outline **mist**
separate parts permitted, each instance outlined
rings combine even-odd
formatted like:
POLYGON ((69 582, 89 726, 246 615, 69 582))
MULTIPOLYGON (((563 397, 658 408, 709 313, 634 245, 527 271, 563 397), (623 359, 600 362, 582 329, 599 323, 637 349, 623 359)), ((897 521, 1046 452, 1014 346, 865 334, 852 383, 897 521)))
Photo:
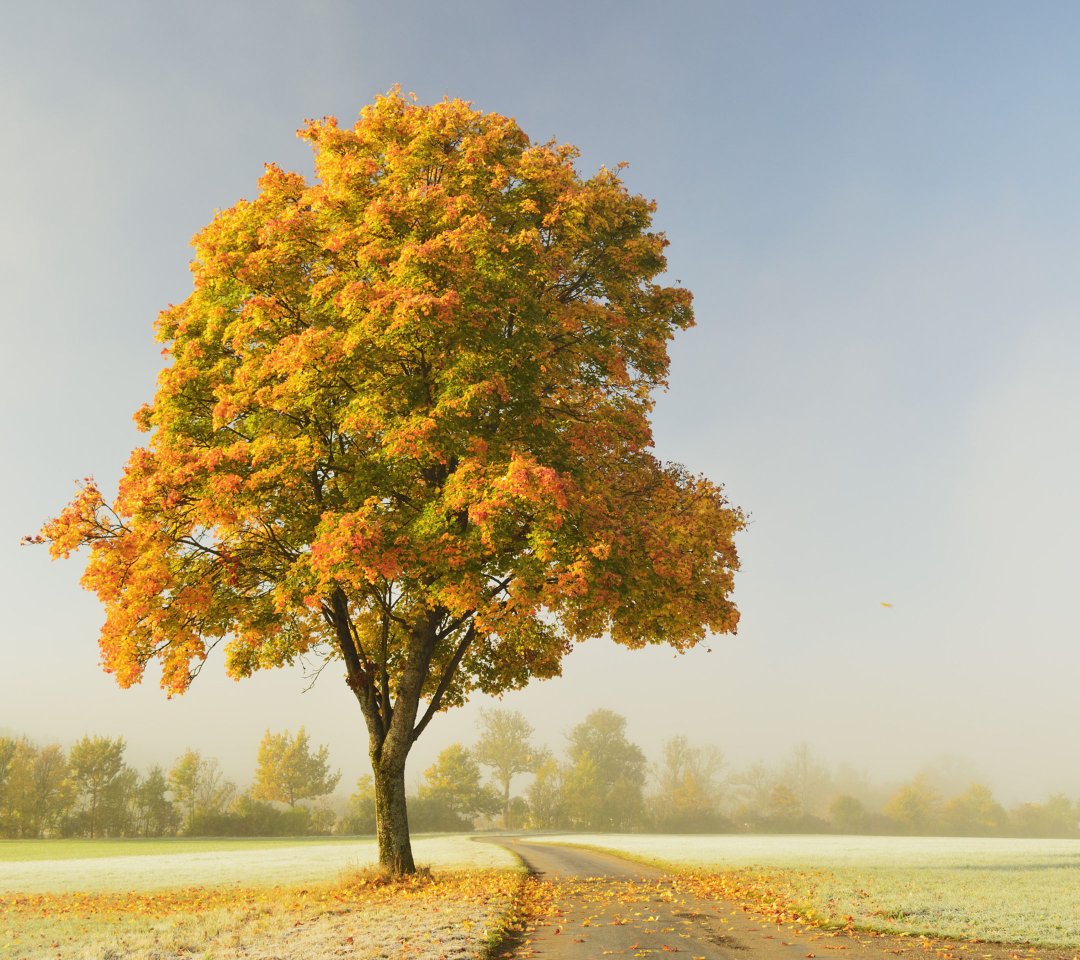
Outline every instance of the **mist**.
MULTIPOLYGON (((319 56, 301 55, 285 4, 250 24, 235 13, 216 24, 177 8, 165 20, 113 3, 53 19, 29 7, 13 10, 0 50, 5 129, 0 170, 9 189, 3 231, 0 392, 6 470, 2 472, 0 730, 44 743, 95 734, 126 738, 131 765, 167 764, 190 746, 219 760, 230 779, 247 783, 263 732, 304 728, 341 769, 343 790, 367 769, 367 737, 356 701, 332 664, 310 689, 301 668, 231 682, 214 654, 186 696, 166 700, 151 672, 141 687, 122 692, 98 667, 99 604, 77 587, 80 561, 53 565, 43 552, 16 546, 70 498, 73 479, 93 474, 109 494, 137 435, 129 416, 150 397, 161 361, 151 328, 155 313, 190 290, 188 238, 220 208, 252 194, 264 161, 307 170, 308 156, 292 136, 305 117, 337 112, 344 122, 395 81, 430 103, 447 93, 514 116, 529 135, 580 144, 582 171, 628 159, 627 186, 657 199, 657 225, 668 234, 669 274, 695 293, 696 327, 673 341, 670 389, 656 398, 656 453, 720 482, 752 521, 738 540, 740 631, 678 656, 664 648, 627 651, 602 638, 583 644, 565 660, 563 676, 439 715, 412 751, 410 785, 450 742, 472 743, 479 709, 493 704, 522 712, 555 753, 570 727, 599 706, 618 712, 650 760, 676 734, 723 750, 730 768, 780 764, 802 742, 835 771, 845 766, 878 785, 904 782, 930 764, 985 782, 1006 805, 1080 791, 1074 736, 1080 724, 1073 547, 1080 529, 1075 483, 1080 467, 1076 252, 1080 245, 1080 139, 1076 127, 1075 10, 910 3, 874 7, 685 5, 657 17, 648 4, 532 12, 472 3, 462 16, 359 4, 322 37, 319 56), (479 24, 499 23, 499 44, 476 48, 479 24)), ((307 30, 329 21, 332 3, 312 12, 307 30)))
MULTIPOLYGON (((778 774, 798 747, 806 748, 837 782, 833 793, 860 791, 881 799, 920 773, 928 774, 943 797, 958 794, 975 782, 987 785, 1005 806, 1041 801, 1055 792, 1080 797, 1080 776, 1074 768, 1024 740, 1067 708, 1032 700, 1014 717, 985 705, 985 689, 931 684, 914 669, 860 680, 857 673, 823 670, 800 678, 773 670, 768 652, 739 638, 677 656, 662 650, 625 651, 604 640, 582 645, 566 662, 565 675, 497 699, 477 696, 468 706, 440 714, 413 748, 406 781, 413 792, 440 751, 454 742, 469 746, 476 742, 481 709, 519 710, 535 728, 534 742, 559 756, 565 749, 567 732, 595 709, 606 708, 627 717, 627 735, 655 764, 667 739, 685 735, 692 745, 717 747, 726 759, 723 776, 729 779, 758 763, 778 774)), ((266 731, 306 729, 313 743, 329 745, 332 765, 343 772, 338 794, 350 793, 358 777, 368 773, 367 736, 355 700, 331 665, 310 689, 303 671, 281 671, 237 683, 222 677, 210 664, 186 695, 168 700, 150 682, 128 691, 114 690, 108 677, 95 675, 77 709, 58 709, 55 703, 10 702, 0 733, 68 746, 83 735, 123 736, 131 766, 169 765, 189 747, 219 760, 227 777, 242 786, 252 780, 258 743, 266 731)), ((514 784, 517 793, 528 784, 527 775, 514 784)))

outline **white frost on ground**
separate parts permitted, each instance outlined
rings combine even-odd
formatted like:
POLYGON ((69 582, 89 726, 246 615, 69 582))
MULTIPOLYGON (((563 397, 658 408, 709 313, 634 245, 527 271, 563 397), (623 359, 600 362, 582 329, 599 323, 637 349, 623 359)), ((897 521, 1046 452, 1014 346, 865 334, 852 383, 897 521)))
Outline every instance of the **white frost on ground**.
POLYGON ((490 907, 478 911, 475 905, 441 903, 372 906, 343 916, 324 915, 286 930, 279 935, 261 936, 256 943, 239 943, 235 949, 236 956, 256 960, 310 960, 316 958, 349 957, 376 960, 398 960, 403 956, 415 960, 459 960, 476 956, 489 929, 496 927, 500 915, 490 907))
MULTIPOLYGON (((343 871, 372 865, 378 860, 374 840, 364 839, 335 843, 301 844, 260 849, 35 861, 0 863, 0 891, 31 893, 84 891, 145 890, 207 885, 258 885, 293 884, 336 879, 343 871)), ((505 850, 491 843, 475 842, 466 836, 421 837, 412 841, 416 863, 439 868, 490 868, 515 869, 519 862, 505 850)))
POLYGON ((722 835, 717 836, 579 835, 536 837, 543 841, 591 846, 676 865, 723 871, 742 867, 810 872, 815 880, 804 889, 804 900, 818 915, 839 921, 850 915, 867 928, 1006 942, 1031 942, 1080 948, 1080 840, 976 838, 722 835))
POLYGON ((477 957, 490 931, 496 928, 509 903, 497 902, 484 907, 444 900, 403 904, 366 905, 356 909, 325 913, 297 922, 290 918, 284 923, 270 923, 253 930, 225 934, 193 950, 150 952, 128 949, 120 937, 112 946, 101 942, 85 960, 121 960, 152 957, 156 960, 278 960, 461 960, 477 957))
POLYGON ((574 834, 532 837, 529 841, 589 846, 624 852, 628 855, 690 866, 723 869, 745 866, 810 867, 830 868, 839 866, 882 867, 1032 866, 1044 865, 1080 867, 1080 840, 925 837, 888 837, 808 835, 749 835, 574 834))

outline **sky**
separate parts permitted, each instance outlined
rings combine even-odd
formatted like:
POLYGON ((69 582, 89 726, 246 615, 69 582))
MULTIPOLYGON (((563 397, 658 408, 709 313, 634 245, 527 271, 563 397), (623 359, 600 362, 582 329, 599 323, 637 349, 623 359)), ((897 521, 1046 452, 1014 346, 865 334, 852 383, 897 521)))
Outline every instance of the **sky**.
MULTIPOLYGON (((310 689, 297 670, 232 682, 213 658, 186 696, 168 701, 153 681, 123 692, 98 667, 99 602, 77 586, 81 562, 52 563, 44 550, 17 546, 69 500, 75 479, 92 475, 110 492, 138 435, 130 415, 150 397, 162 360, 151 330, 156 312, 189 292, 189 239, 220 209, 251 195, 266 161, 309 173, 311 152, 293 134, 306 118, 332 114, 350 124, 364 105, 396 83, 428 104, 448 95, 515 118, 532 139, 576 143, 583 173, 628 160, 627 187, 657 200, 656 225, 669 236, 669 275, 694 292, 697 326, 673 341, 670 389, 656 400, 656 452, 720 482, 752 521, 739 540, 741 629, 680 657, 667 650, 625 651, 602 639, 584 644, 566 659, 563 676, 503 697, 558 752, 568 728, 599 706, 625 714, 630 736, 652 756, 674 734, 721 747, 733 766, 778 760, 803 741, 824 759, 900 781, 939 755, 960 757, 1010 803, 1080 790, 1077 589, 1080 357, 1080 60, 1080 9, 1070 4, 875 2, 406 2, 0 2, 0 449, 6 452, 0 476, 0 731, 68 744, 83 735, 125 736, 132 764, 169 763, 189 745, 219 759, 230 777, 247 782, 263 731, 306 728, 352 782, 366 767, 366 736, 355 699, 330 670, 310 689)), ((481 699, 437 718, 413 750, 412 783, 449 742, 472 742, 481 699)))

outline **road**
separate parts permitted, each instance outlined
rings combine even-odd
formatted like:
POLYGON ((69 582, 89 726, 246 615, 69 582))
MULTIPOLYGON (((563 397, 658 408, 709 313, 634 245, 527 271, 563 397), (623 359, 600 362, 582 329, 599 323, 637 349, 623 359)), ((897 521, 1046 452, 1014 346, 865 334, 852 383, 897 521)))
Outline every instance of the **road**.
MULTIPOLYGON (((842 960, 882 960, 883 953, 906 954, 907 950, 883 950, 885 943, 828 933, 812 928, 800 930, 768 923, 727 901, 700 900, 679 883, 678 877, 611 855, 575 848, 533 843, 518 838, 492 839, 518 855, 537 879, 539 890, 551 903, 545 913, 509 952, 517 960, 603 960, 607 958, 660 958, 676 952, 687 960, 803 960, 815 957, 825 960, 835 951, 845 951, 842 960)), ((928 955, 909 942, 911 954, 928 955)))

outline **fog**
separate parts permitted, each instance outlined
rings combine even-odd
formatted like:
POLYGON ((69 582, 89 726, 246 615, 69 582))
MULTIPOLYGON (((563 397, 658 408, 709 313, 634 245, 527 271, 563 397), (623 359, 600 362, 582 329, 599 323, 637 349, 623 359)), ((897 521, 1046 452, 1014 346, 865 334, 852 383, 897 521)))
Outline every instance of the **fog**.
MULTIPOLYGON (((231 682, 213 657, 186 697, 167 700, 153 682, 122 692, 97 667, 98 602, 77 587, 80 561, 58 564, 16 543, 68 500, 73 479, 91 474, 110 492, 137 435, 129 415, 151 395, 160 360, 150 327, 157 311, 189 290, 187 240, 219 208, 250 194, 266 160, 305 170, 310 161, 291 133, 306 117, 335 112, 348 123, 362 105, 397 81, 429 102, 447 93, 514 116, 531 136, 580 144, 583 171, 629 159, 628 186, 658 199, 657 224, 669 234, 669 274, 694 291, 698 326, 672 343, 671 385, 654 414, 657 452, 721 483, 752 520, 740 539, 739 632, 677 657, 664 648, 627 652, 600 638, 573 651, 561 677, 507 695, 498 705, 521 711, 555 752, 568 729, 598 706, 618 711, 649 758, 674 734, 723 749, 732 770, 760 761, 777 765, 801 742, 834 768, 844 764, 880 783, 906 781, 927 764, 988 783, 1006 804, 1080 792, 1076 571, 1080 324, 1075 251, 1080 248, 1080 176, 1073 8, 957 5, 704 4, 548 5, 544 13, 474 2, 460 8, 319 3, 301 21, 288 4, 232 7, 212 22, 196 11, 153 11, 117 2, 89 8, 10 9, 0 52, 5 221, 0 229, 2 494, 0 730, 66 745, 86 733, 125 737, 131 764, 169 763, 189 745, 219 759, 230 778, 247 783, 263 731, 306 728, 314 743, 327 743, 347 789, 365 768, 366 737, 357 703, 331 667, 309 691, 299 669, 231 682)), ((414 748, 412 783, 446 744, 473 740, 481 699, 437 718, 414 748)))
MULTIPOLYGON (((927 676, 924 669, 897 661, 895 669, 873 675, 813 662, 822 658, 803 653, 781 670, 771 661, 788 653, 740 639, 713 643, 711 654, 701 650, 677 657, 660 650, 624 651, 604 641, 584 645, 567 660, 565 676, 495 700, 479 696, 466 707, 440 715, 414 747, 407 780, 412 790, 441 749, 456 741, 470 746, 477 738, 478 711, 484 706, 520 710, 536 729, 535 742, 562 754, 568 730, 600 706, 628 717, 628 736, 655 762, 666 739, 683 734, 693 743, 719 746, 727 761, 724 776, 733 777, 759 761, 777 772, 802 744, 841 781, 884 793, 926 771, 945 796, 960 792, 975 781, 987 784, 1005 805, 1042 800, 1054 792, 1080 796, 1080 781, 1075 766, 1050 752, 1056 735, 1042 735, 1071 721, 1066 676, 1052 683, 1035 671, 1012 670, 1007 682, 992 661, 961 678, 927 676), (1047 695, 1039 698, 1008 691, 1034 684, 1047 695), (990 703, 993 689, 1002 702, 990 703)), ((77 669, 57 675, 57 683, 81 690, 78 704, 7 699, 5 733, 25 733, 35 740, 69 743, 87 733, 125 737, 129 762, 140 769, 157 762, 167 767, 189 746, 220 760, 227 776, 243 787, 252 779, 257 748, 264 731, 305 728, 314 743, 329 745, 333 764, 344 772, 338 793, 350 792, 359 774, 367 772, 366 735, 356 702, 343 683, 326 671, 310 692, 299 672, 259 676, 237 684, 208 668, 186 696, 169 701, 152 685, 121 692, 95 673, 87 655, 81 680, 77 669)))

